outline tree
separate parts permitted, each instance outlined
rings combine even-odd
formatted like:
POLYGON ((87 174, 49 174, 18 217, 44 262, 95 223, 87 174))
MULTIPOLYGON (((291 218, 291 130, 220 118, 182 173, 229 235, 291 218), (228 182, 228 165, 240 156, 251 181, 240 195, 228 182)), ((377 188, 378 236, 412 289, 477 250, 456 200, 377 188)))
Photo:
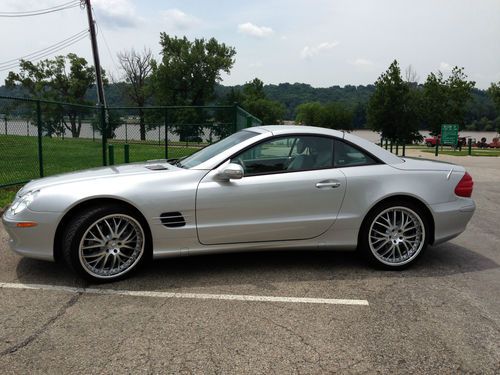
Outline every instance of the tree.
POLYGON ((246 83, 243 88, 243 91, 241 96, 243 100, 241 104, 248 111, 255 116, 262 120, 263 124, 277 124, 282 122, 285 111, 284 106, 279 102, 268 99, 264 91, 264 84, 260 79, 256 78, 251 81, 246 83))
POLYGON ((381 132, 382 138, 387 138, 393 142, 412 142, 421 138, 418 129, 419 122, 418 115, 418 99, 415 94, 410 89, 410 84, 402 79, 398 62, 394 60, 387 70, 377 80, 375 84, 375 90, 368 103, 367 116, 368 125, 371 129, 381 132))
MULTIPOLYGON (((162 58, 159 64, 153 66, 152 82, 156 100, 158 104, 167 105, 180 105, 197 106, 204 105, 214 97, 215 85, 221 81, 222 72, 229 73, 234 63, 235 48, 219 43, 214 37, 208 40, 202 39, 189 40, 185 37, 181 38, 171 37, 165 33, 160 33, 160 41, 162 58)), ((183 140, 187 137, 200 136, 202 128, 198 126, 182 125, 174 125, 174 130, 183 140)), ((190 124, 196 124, 205 121, 197 117, 199 112, 193 111, 186 119, 183 111, 183 120, 190 124)), ((180 123, 175 115, 170 119, 172 123, 180 123)))
POLYGON ((324 127, 335 129, 349 130, 352 128, 353 114, 345 105, 335 102, 328 103, 324 105, 318 102, 312 102, 308 103, 304 103, 298 106, 296 110, 297 114, 296 118, 296 122, 301 124, 324 127))
MULTIPOLYGON (((87 90, 93 86, 95 81, 95 72, 85 59, 71 53, 66 56, 58 56, 51 60, 47 59, 34 64, 30 61, 20 60, 20 73, 10 72, 5 82, 8 87, 20 86, 32 96, 51 100, 82 104, 86 102, 85 97, 87 90)), ((46 110, 51 112, 46 115, 45 126, 53 127, 60 123, 71 132, 73 137, 79 137, 82 124, 82 117, 86 111, 75 106, 65 105, 46 105, 46 110), (70 120, 68 125, 66 117, 70 120)), ((52 135, 53 129, 46 129, 48 133, 52 135)))
POLYGON ((489 96, 495 104, 495 105, 498 109, 500 112, 500 82, 496 83, 491 83, 491 84, 487 91, 489 96))
POLYGON ((472 97, 472 90, 475 84, 475 81, 467 81, 467 77, 463 71, 463 68, 454 67, 450 76, 446 80, 443 76, 442 72, 430 73, 426 81, 423 86, 423 114, 428 129, 434 134, 439 134, 441 130, 441 125, 445 123, 456 123, 463 127, 465 122, 466 105, 472 97))
POLYGON ((143 108, 145 105, 147 100, 151 95, 151 91, 148 86, 148 79, 156 63, 152 56, 151 50, 144 48, 143 52, 136 52, 133 48, 129 51, 124 51, 117 54, 120 66, 124 73, 125 81, 129 84, 126 91, 128 97, 139 109, 140 135, 141 140, 146 140, 146 128, 143 108))
POLYGON ((322 104, 318 102, 307 102, 309 103, 304 103, 297 106, 296 111, 297 115, 296 116, 296 122, 299 124, 303 124, 313 126, 321 126, 324 122, 324 113, 322 104))

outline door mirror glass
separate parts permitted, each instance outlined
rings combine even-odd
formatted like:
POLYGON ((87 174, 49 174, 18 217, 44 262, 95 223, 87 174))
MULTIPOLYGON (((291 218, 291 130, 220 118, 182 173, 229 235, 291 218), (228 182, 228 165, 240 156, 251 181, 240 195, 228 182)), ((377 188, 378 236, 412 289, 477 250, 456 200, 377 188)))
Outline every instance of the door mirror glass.
POLYGON ((234 163, 230 163, 225 167, 218 173, 218 177, 223 180, 237 179, 241 179, 244 175, 244 171, 242 166, 238 164, 234 163))

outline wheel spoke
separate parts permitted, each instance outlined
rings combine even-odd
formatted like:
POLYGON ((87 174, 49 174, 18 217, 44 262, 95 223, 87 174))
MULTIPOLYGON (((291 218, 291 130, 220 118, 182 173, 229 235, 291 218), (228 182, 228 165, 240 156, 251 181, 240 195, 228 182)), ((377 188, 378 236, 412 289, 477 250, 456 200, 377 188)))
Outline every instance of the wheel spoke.
POLYGON ((82 249, 86 250, 89 249, 97 248, 101 248, 105 245, 101 243, 96 245, 91 245, 82 247, 82 249))
POLYGON ((110 232, 110 236, 114 238, 115 237, 115 233, 108 221, 109 220, 104 220, 104 222, 108 228, 110 232))

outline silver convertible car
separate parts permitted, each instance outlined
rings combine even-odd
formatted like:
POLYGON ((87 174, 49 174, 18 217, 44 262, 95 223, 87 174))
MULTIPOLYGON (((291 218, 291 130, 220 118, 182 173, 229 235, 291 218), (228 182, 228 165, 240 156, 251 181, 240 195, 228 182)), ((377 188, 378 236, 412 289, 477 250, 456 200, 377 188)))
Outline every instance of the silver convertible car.
POLYGON ((390 269, 401 269, 413 263, 423 252, 427 245, 441 243, 463 233, 476 208, 471 196, 473 180, 463 167, 446 163, 398 157, 368 141, 344 132, 305 126, 262 126, 240 131, 181 160, 162 160, 93 169, 35 180, 23 187, 3 217, 3 223, 11 238, 11 249, 24 256, 47 260, 63 260, 78 274, 94 281, 116 280, 129 274, 148 258, 156 258, 238 251, 285 249, 315 250, 325 249, 360 250, 373 264, 390 269))

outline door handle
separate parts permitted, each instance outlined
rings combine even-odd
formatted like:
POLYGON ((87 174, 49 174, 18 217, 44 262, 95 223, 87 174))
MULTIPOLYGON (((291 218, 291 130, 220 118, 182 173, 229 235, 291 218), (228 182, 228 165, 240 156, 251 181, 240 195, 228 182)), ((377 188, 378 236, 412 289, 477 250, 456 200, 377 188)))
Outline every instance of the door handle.
POLYGON ((327 187, 336 188, 340 186, 340 183, 335 181, 322 181, 324 182, 320 182, 316 183, 316 187, 319 188, 325 188, 327 187))

